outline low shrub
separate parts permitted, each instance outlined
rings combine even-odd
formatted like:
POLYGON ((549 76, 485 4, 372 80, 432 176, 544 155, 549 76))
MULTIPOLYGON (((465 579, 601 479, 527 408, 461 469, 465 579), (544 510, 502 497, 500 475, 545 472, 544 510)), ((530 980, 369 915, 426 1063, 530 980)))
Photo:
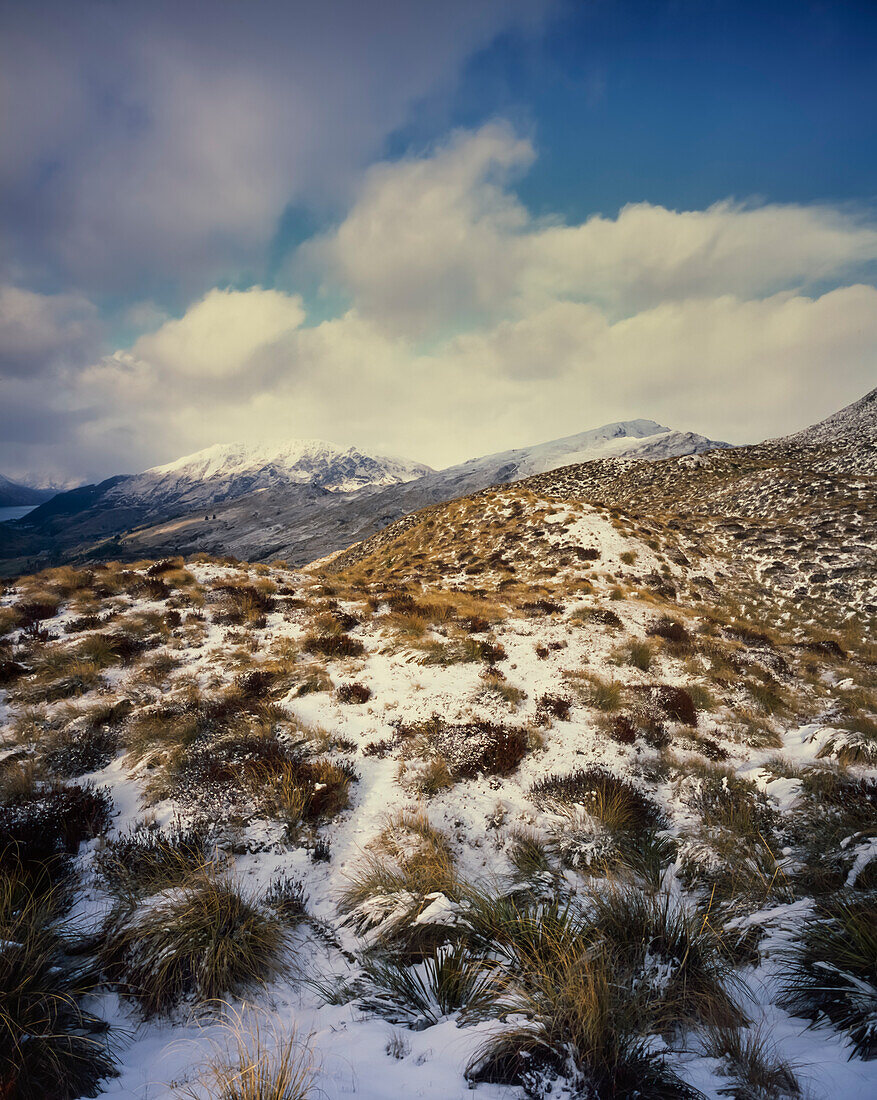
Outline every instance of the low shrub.
POLYGON ((347 683, 339 686, 336 691, 336 695, 340 702, 344 703, 361 704, 368 702, 372 695, 371 689, 365 685, 358 683, 347 683))
POLYGON ((570 717, 571 701, 563 697, 550 694, 543 694, 537 702, 537 719, 542 716, 546 719, 555 718, 562 721, 568 721, 570 717))
POLYGON ((656 684, 645 688, 633 688, 646 694, 650 705, 671 720, 693 727, 697 726, 697 712, 690 694, 685 689, 667 685, 656 684))
POLYGON ((307 899, 302 882, 284 873, 280 873, 271 882, 264 895, 263 901, 266 906, 275 912, 289 925, 296 925, 307 916, 307 899))
POLYGON ((184 882, 195 871, 202 870, 210 859, 210 848, 206 832, 202 827, 177 824, 167 829, 156 829, 140 826, 108 842, 96 855, 95 869, 110 891, 123 896, 150 896, 160 891, 184 882))
POLYGON ((509 727, 484 721, 461 724, 448 724, 434 715, 427 736, 430 744, 446 762, 453 779, 476 778, 479 774, 492 775, 506 775, 514 771, 527 752, 528 738, 526 729, 518 727, 509 727))
POLYGON ((678 647, 690 648, 692 644, 692 636, 684 625, 668 616, 662 616, 648 624, 646 628, 646 635, 654 637, 659 637, 678 647))
POLYGON ((68 785, 53 782, 35 785, 30 791, 25 790, 8 798, 0 807, 0 851, 4 864, 11 860, 24 867, 37 867, 55 860, 59 856, 76 854, 82 841, 101 835, 109 826, 113 803, 108 790, 90 785, 68 785))

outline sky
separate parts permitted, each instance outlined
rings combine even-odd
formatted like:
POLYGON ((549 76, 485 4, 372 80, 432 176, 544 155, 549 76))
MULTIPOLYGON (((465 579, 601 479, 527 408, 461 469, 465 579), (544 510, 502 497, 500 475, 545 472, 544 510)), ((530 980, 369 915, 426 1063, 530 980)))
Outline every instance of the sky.
POLYGON ((0 0, 0 473, 35 484, 73 484, 146 468, 218 442, 315 437, 442 466, 640 416, 739 444, 794 431, 858 398, 877 384, 877 8, 873 0, 320 0, 0 0))

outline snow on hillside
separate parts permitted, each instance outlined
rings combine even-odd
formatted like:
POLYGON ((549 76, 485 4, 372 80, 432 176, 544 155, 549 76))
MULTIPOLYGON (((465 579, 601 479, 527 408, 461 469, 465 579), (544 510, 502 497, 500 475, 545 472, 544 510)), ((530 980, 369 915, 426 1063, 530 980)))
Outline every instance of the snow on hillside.
POLYGON ((776 442, 792 442, 802 445, 862 443, 868 441, 877 442, 877 387, 856 402, 852 403, 820 422, 776 442))
POLYGON ((504 480, 513 481, 571 464, 613 457, 624 457, 653 460, 731 446, 727 443, 710 440, 696 433, 675 431, 651 420, 638 419, 629 421, 615 422, 593 429, 533 446, 513 449, 473 459, 442 472, 448 474, 504 469, 508 471, 504 480))
MULTIPOLYGON (((865 937, 874 911, 877 714, 866 622, 844 621, 826 604, 797 606, 752 575, 745 541, 726 554, 652 514, 633 517, 515 485, 433 508, 364 558, 309 572, 208 560, 57 570, 18 581, 0 597, 0 651, 6 683, 0 702, 7 781, 0 789, 0 825, 21 831, 34 814, 50 829, 53 798, 108 799, 65 825, 71 861, 59 867, 75 897, 69 927, 100 933, 85 948, 97 952, 100 979, 87 1005, 109 1021, 119 1074, 100 1083, 108 1098, 171 1100, 224 1036, 216 1003, 206 1006, 201 974, 182 968, 179 988, 154 977, 180 953, 181 901, 217 883, 246 904, 230 911, 238 955, 252 951, 242 918, 268 933, 261 966, 223 996, 234 1011, 262 1010, 267 1050, 292 1028, 313 1053, 316 1097, 373 1100, 515 1100, 589 1095, 590 1051, 573 1028, 577 1001, 555 996, 570 951, 597 944, 593 966, 611 965, 594 1033, 612 1055, 620 1026, 622 1066, 652 1077, 614 1096, 867 1100, 877 1085, 873 1027, 874 980, 834 932, 838 918, 865 937), (505 1033, 519 1047, 544 1036, 555 1059, 497 1063, 494 1081, 478 1080, 479 1051, 505 1033), (789 980, 805 977, 815 943, 817 988, 804 991, 826 1010, 808 1030, 809 1001, 788 1001, 789 980), (530 931, 545 919, 545 969, 535 966, 530 931), (616 989, 643 1006, 636 1021, 611 998, 616 989), (464 982, 434 976, 446 959, 458 959, 464 982), (165 999, 150 1013, 148 996, 156 988, 165 999), (750 1044, 762 1061, 737 1056, 750 1044)), ((198 1098, 221 1093, 195 1085, 198 1098)))

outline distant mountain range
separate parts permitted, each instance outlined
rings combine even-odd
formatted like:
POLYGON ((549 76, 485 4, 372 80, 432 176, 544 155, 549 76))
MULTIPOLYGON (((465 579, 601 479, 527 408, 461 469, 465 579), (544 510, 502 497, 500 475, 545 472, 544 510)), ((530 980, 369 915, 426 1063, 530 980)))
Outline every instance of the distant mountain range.
POLYGON ((694 433, 675 431, 648 419, 613 423, 557 440, 480 457, 438 472, 421 463, 373 455, 315 440, 293 440, 277 445, 219 444, 136 475, 121 475, 59 494, 21 520, 0 527, 0 557, 7 572, 50 562, 97 557, 153 556, 202 550, 255 560, 274 557, 301 564, 362 539, 398 517, 423 506, 578 462, 608 457, 651 460, 730 446, 694 433))
POLYGON ((432 472, 430 466, 402 459, 368 455, 353 447, 342 449, 324 441, 309 439, 295 439, 278 444, 218 444, 120 481, 107 491, 106 500, 114 505, 146 507, 151 513, 168 514, 170 510, 207 508, 256 492, 298 485, 308 485, 330 492, 350 493, 368 487, 382 487, 411 481, 432 472))
POLYGON ((55 495, 55 491, 51 489, 40 489, 19 483, 0 475, 0 508, 15 507, 22 507, 40 504, 55 495))

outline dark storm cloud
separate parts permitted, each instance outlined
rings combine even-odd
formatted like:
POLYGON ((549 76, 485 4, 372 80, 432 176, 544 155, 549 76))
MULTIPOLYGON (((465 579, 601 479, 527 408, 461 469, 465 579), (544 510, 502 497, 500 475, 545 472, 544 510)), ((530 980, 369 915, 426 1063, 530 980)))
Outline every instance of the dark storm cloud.
POLYGON ((446 0, 441 4, 403 0, 325 0, 321 3, 213 0, 202 2, 109 3, 104 0, 13 2, 0 3, 0 208, 6 253, 18 272, 49 274, 85 292, 166 294, 169 282, 190 296, 217 279, 238 277, 241 269, 258 269, 284 209, 291 202, 344 202, 354 173, 379 151, 388 133, 403 122, 415 100, 449 86, 464 59, 505 27, 539 19, 549 0, 446 0))

